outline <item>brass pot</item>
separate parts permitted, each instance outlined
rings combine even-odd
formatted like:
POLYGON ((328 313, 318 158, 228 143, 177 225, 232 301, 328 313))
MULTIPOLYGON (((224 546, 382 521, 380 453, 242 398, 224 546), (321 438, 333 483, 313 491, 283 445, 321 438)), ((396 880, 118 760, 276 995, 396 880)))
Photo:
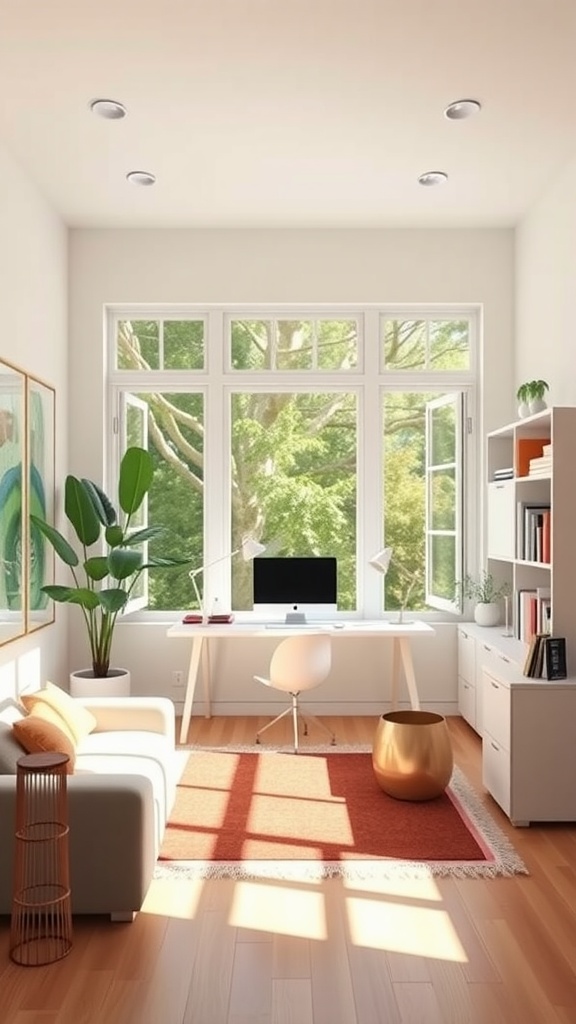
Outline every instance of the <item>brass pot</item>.
POLYGON ((447 724, 444 717, 435 713, 417 710, 392 711, 380 717, 373 744, 372 761, 376 778, 383 791, 397 799, 418 801, 435 798, 443 792, 451 778, 453 767, 453 754, 447 724))

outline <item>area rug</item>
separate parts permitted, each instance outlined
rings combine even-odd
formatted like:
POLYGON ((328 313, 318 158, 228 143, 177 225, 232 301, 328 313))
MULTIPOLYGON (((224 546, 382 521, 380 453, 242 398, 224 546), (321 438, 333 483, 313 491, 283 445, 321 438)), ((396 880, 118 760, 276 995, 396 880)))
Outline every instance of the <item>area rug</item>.
POLYGON ((296 756, 287 749, 195 747, 189 752, 157 864, 155 877, 236 877, 315 878, 330 877, 421 877, 431 875, 469 877, 527 874, 527 869, 502 830, 498 827, 461 771, 456 766, 448 789, 439 797, 425 802, 399 801, 384 794, 375 780, 369 747, 305 748, 296 756))

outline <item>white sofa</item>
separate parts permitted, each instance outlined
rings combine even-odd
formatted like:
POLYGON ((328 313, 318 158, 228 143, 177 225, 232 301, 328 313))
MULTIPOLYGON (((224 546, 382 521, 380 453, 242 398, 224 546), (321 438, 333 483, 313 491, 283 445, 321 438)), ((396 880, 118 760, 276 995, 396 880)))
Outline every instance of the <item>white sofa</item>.
MULTIPOLYGON (((152 878, 168 815, 173 805, 183 757, 175 749, 174 706, 168 698, 94 698, 81 701, 97 719, 97 728, 81 741, 77 748, 74 774, 67 776, 69 823, 71 904, 73 914, 109 914, 113 920, 130 920, 141 907, 152 878)), ((0 774, 0 914, 11 914, 12 894, 16 780, 16 774, 0 774)), ((13 700, 0 703, 0 739, 6 748, 13 743, 8 725, 22 713, 13 700)), ((9 756, 3 763, 11 770, 9 756)))

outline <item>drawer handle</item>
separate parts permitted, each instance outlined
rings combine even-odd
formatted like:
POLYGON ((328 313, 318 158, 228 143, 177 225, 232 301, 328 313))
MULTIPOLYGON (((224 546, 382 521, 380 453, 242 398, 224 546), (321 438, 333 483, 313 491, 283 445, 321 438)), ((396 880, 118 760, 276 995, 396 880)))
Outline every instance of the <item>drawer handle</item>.
POLYGON ((510 663, 510 659, 506 656, 503 654, 499 654, 499 658, 505 662, 508 663, 510 663))
POLYGON ((488 645, 484 644, 483 645, 483 649, 489 652, 491 651, 491 649, 488 645))
POLYGON ((491 743, 492 748, 498 752, 499 752, 499 748, 492 740, 491 743))
POLYGON ((496 689, 499 689, 500 687, 498 684, 493 681, 491 681, 491 686, 496 689))

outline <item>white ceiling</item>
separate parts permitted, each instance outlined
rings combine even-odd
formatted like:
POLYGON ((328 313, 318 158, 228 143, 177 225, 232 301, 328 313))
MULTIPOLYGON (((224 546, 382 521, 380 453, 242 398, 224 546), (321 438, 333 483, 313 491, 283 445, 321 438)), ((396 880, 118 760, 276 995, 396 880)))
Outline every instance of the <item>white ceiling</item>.
POLYGON ((68 224, 75 226, 276 227, 494 226, 514 224, 576 150, 576 0, 137 0, 0 0, 0 141, 28 171, 68 224), (121 100, 129 111, 123 122, 104 121, 89 112, 89 102, 98 96, 121 100), (447 103, 465 97, 478 98, 484 107, 477 118, 453 123, 442 115, 447 103), (418 174, 431 169, 443 169, 450 175, 447 185, 428 189, 417 185, 418 174), (154 188, 138 188, 125 182, 131 169, 151 170, 158 178, 154 188))

